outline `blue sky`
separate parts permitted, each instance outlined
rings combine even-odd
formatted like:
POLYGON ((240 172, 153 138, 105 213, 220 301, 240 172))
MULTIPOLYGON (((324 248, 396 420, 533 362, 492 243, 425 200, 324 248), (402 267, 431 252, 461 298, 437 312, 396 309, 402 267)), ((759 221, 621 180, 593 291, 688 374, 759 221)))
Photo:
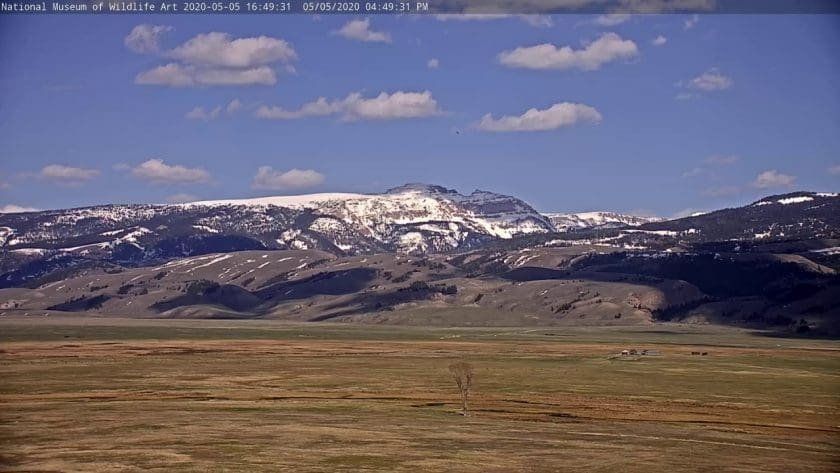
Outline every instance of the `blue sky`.
POLYGON ((468 192, 477 188, 517 195, 542 211, 614 210, 672 215, 745 203, 762 195, 798 190, 836 191, 840 185, 840 17, 828 15, 658 15, 615 18, 563 15, 536 19, 515 17, 443 21, 431 16, 294 16, 114 16, 0 16, 0 206, 53 208, 115 202, 158 202, 333 191, 376 192, 408 182, 430 182, 468 192))

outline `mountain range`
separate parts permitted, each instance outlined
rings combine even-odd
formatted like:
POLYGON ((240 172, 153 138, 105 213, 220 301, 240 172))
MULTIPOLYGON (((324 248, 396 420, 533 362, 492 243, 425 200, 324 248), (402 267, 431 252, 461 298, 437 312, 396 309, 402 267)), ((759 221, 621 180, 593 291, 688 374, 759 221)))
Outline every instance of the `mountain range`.
POLYGON ((519 198, 479 190, 466 195, 435 185, 409 184, 378 194, 319 194, 162 205, 112 205, 0 215, 0 288, 0 309, 86 311, 121 315, 266 317, 417 323, 416 311, 458 312, 443 323, 507 324, 559 324, 650 323, 667 319, 701 320, 739 324, 816 326, 833 331, 840 304, 837 272, 840 268, 840 197, 835 193, 798 192, 766 197, 748 205, 672 220, 631 216, 610 212, 540 213, 519 198))

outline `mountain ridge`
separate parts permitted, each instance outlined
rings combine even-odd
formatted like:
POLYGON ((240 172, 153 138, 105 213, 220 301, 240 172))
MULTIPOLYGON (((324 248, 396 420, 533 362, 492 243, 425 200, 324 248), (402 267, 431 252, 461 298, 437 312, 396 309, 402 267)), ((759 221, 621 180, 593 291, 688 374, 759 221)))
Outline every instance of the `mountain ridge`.
POLYGON ((180 204, 118 204, 0 215, 0 249, 11 251, 26 250, 33 255, 38 249, 90 254, 112 251, 121 246, 123 253, 135 253, 134 259, 150 260, 192 254, 188 247, 190 238, 218 239, 224 236, 252 239, 251 249, 322 249, 338 253, 360 253, 378 251, 426 252, 474 246, 491 239, 508 239, 520 234, 553 232, 554 228, 549 221, 526 203, 514 197, 485 191, 476 191, 468 195, 438 186, 410 184, 379 194, 316 194, 191 202, 180 204), (182 246, 181 252, 164 251, 161 246, 182 246))
MULTIPOLYGON (((592 325, 645 324, 665 320, 693 320, 803 330, 813 325, 840 332, 840 195, 833 193, 798 192, 764 197, 746 205, 673 220, 618 222, 620 213, 578 213, 598 225, 561 231, 546 217, 515 197, 483 191, 463 195, 440 186, 409 184, 378 194, 313 195, 162 205, 111 205, 0 216, 0 310, 81 312, 149 317, 245 317, 397 323, 414 323, 414 311, 439 310, 481 314, 486 324, 592 325)), ((459 318, 442 322, 457 325, 459 318)))

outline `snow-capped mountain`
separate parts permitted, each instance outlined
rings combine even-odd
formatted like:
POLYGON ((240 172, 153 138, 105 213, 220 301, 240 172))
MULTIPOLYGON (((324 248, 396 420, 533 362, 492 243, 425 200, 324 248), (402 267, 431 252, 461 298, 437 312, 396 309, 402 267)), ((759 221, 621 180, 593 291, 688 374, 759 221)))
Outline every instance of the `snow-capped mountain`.
POLYGON ((656 217, 647 217, 631 215, 605 211, 597 211, 593 212, 567 213, 543 213, 552 223, 558 232, 566 232, 570 231, 594 228, 615 228, 627 226, 638 226, 647 223, 662 221, 664 219, 656 217))
POLYGON ((58 279, 93 267, 120 273, 125 267, 149 265, 184 257, 249 250, 317 250, 338 256, 379 253, 433 253, 484 248, 491 252, 558 246, 593 245, 618 247, 625 251, 704 251, 703 248, 744 248, 794 240, 810 242, 802 247, 826 251, 825 258, 829 259, 840 235, 840 195, 833 193, 800 192, 767 197, 745 206, 668 221, 657 221, 609 212, 541 215, 526 203, 513 197, 478 190, 466 196, 439 186, 410 184, 379 194, 319 194, 164 205, 113 205, 0 215, 0 288, 58 279))
POLYGON ((794 192, 781 195, 768 196, 746 206, 719 210, 683 218, 641 225, 639 231, 678 234, 682 240, 694 242, 796 239, 823 239, 840 237, 840 194, 828 192, 794 192))
MULTIPOLYGON (((682 218, 641 223, 631 222, 615 226, 577 227, 581 231, 567 233, 562 238, 548 241, 552 244, 597 244, 633 250, 696 249, 698 245, 736 248, 787 241, 826 241, 840 238, 840 194, 827 192, 796 192, 788 194, 769 196, 744 206, 701 213, 682 218), (593 228, 601 231, 592 232, 593 228)), ((562 222, 554 220, 556 226, 562 228, 562 222)))
POLYGON ((473 246, 492 239, 507 239, 523 234, 552 232, 553 228, 549 221, 524 202, 513 197, 482 191, 466 195, 438 186, 410 184, 379 194, 319 194, 234 200, 206 201, 172 205, 108 205, 73 209, 0 215, 0 248, 19 256, 35 256, 54 253, 104 257, 124 262, 137 262, 206 252, 269 248, 278 249, 322 249, 339 254, 385 251, 416 252, 441 251, 473 246))

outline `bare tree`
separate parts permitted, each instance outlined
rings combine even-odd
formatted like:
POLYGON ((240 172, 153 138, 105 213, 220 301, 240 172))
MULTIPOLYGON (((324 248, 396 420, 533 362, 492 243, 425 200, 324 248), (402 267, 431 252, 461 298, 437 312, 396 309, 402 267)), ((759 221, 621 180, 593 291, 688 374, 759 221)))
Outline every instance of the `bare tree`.
POLYGON ((461 361, 451 364, 449 367, 449 371, 453 377, 457 385, 461 395, 462 405, 462 412, 464 416, 468 416, 468 399, 471 388, 474 375, 473 366, 467 362, 461 361))

